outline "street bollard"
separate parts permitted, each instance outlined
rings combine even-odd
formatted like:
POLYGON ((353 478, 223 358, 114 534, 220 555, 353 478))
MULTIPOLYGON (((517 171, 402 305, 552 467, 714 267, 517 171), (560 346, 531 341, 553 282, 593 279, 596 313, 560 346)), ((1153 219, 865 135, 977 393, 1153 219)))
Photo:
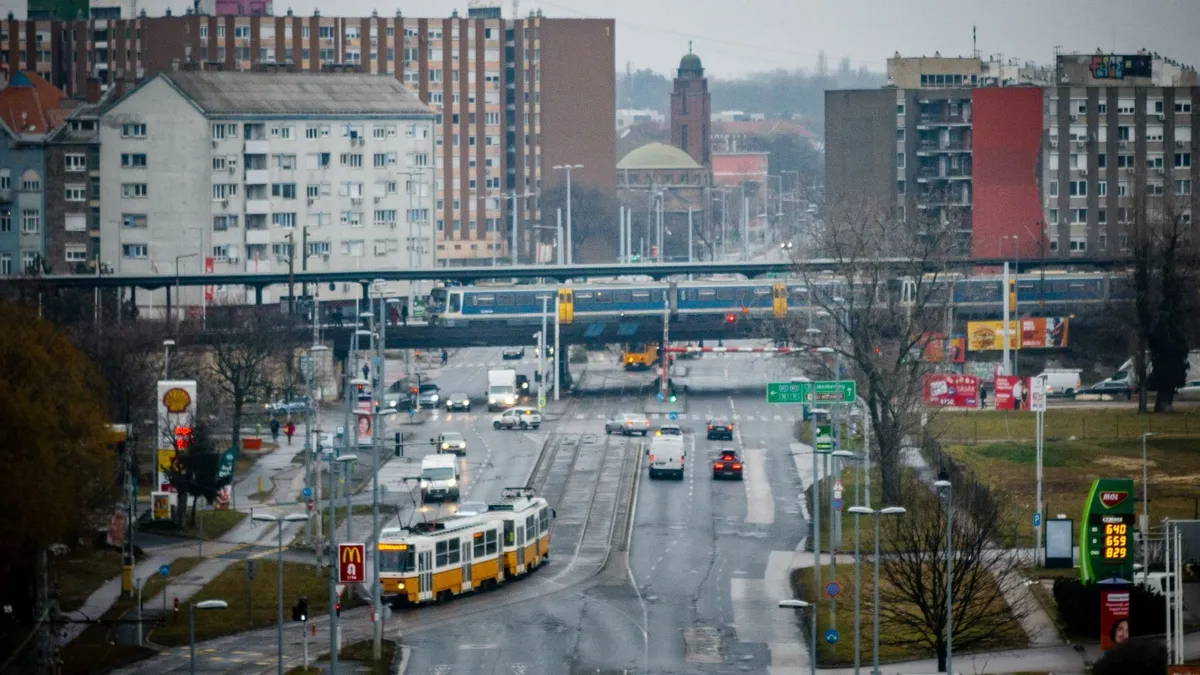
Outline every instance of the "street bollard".
POLYGON ((173 610, 173 614, 174 622, 177 626, 179 618, 179 600, 177 596, 173 602, 174 605, 173 610))

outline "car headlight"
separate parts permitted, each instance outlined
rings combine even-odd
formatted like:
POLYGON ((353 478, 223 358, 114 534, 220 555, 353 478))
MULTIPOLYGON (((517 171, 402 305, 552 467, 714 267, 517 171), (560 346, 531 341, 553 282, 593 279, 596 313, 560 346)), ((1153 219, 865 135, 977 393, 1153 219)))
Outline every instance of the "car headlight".
POLYGON ((447 449, 449 448, 449 444, 447 443, 442 443, 441 446, 442 449, 447 449))
POLYGON ((448 487, 456 487, 457 485, 457 479, 451 479, 447 482, 448 487))

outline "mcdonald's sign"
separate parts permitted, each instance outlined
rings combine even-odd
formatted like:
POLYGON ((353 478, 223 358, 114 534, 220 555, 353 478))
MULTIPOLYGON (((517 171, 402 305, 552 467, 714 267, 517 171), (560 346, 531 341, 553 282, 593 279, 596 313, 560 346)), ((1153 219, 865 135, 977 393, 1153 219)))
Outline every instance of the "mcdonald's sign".
POLYGON ((338 584, 352 584, 365 583, 365 543, 339 543, 338 548, 338 584))

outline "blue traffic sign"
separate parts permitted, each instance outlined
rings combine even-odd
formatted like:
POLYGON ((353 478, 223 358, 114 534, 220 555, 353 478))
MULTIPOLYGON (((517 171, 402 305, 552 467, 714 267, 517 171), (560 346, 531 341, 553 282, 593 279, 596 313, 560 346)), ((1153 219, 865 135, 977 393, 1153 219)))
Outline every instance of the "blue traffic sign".
POLYGON ((669 416, 671 420, 677 420, 678 418, 678 413, 674 411, 673 411, 669 413, 669 416))
POLYGON ((1035 512, 1033 515, 1033 527, 1040 527, 1042 518, 1040 512, 1035 512))
POLYGON ((835 498, 832 502, 832 506, 835 511, 839 511, 843 509, 844 503, 843 499, 839 498, 835 498))
POLYGON ((825 631, 824 638, 826 642, 830 645, 835 645, 838 641, 840 636, 837 630, 833 628, 830 628, 825 631))
POLYGON ((307 499, 311 498, 313 493, 311 488, 305 487, 302 491, 302 498, 307 500, 307 499))
POLYGON ((158 572, 160 576, 165 577, 169 576, 170 572, 170 568, 168 564, 162 564, 159 568, 158 572))
POLYGON ((661 402, 662 401, 664 400, 664 396, 662 392, 661 391, 656 394, 657 398, 657 400, 661 402))
POLYGON ((840 590, 840 585, 836 582, 830 582, 826 585, 825 590, 827 594, 830 598, 834 598, 839 594, 840 590))

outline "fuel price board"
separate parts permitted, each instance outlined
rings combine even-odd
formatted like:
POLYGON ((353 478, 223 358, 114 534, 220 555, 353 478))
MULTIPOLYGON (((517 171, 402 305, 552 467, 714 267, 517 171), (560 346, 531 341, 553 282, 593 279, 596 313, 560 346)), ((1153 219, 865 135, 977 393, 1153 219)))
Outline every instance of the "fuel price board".
POLYGON ((1080 533, 1081 577, 1084 582, 1089 582, 1116 578, 1132 582, 1135 556, 1133 481, 1129 479, 1099 479, 1094 482, 1084 509, 1083 520, 1085 524, 1080 533))

